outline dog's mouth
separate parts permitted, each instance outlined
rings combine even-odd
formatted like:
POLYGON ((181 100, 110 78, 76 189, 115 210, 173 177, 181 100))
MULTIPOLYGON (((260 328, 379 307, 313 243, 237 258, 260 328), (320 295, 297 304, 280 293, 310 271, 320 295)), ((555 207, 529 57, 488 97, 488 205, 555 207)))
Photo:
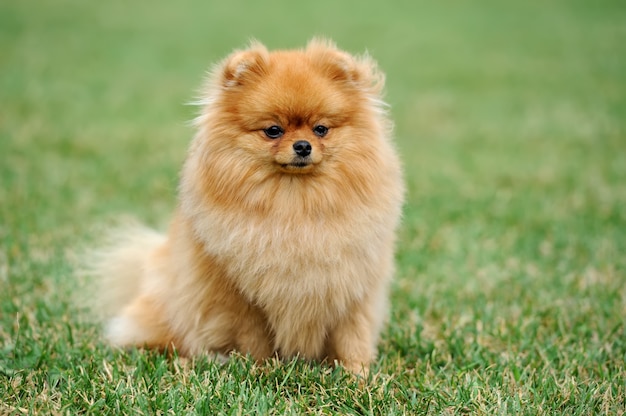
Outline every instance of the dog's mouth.
POLYGON ((311 165, 311 163, 310 162, 302 161, 296 161, 298 162, 294 162, 287 164, 283 164, 282 167, 286 167, 303 168, 311 165))
POLYGON ((298 157, 293 159, 290 163, 280 165, 283 170, 290 172, 299 173, 303 173, 309 170, 314 164, 310 157, 298 157))

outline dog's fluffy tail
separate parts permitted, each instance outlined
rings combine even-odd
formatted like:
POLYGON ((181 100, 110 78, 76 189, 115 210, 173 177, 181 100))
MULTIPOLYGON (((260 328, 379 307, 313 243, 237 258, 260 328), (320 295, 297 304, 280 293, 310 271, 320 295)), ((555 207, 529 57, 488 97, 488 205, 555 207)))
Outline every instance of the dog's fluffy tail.
POLYGON ((92 290, 83 293, 83 302, 85 307, 90 311, 90 315, 98 320, 107 320, 118 313, 139 293, 150 253, 165 242, 166 236, 146 227, 136 224, 132 224, 119 227, 107 233, 103 247, 87 253, 81 273, 88 276, 88 285, 92 290))

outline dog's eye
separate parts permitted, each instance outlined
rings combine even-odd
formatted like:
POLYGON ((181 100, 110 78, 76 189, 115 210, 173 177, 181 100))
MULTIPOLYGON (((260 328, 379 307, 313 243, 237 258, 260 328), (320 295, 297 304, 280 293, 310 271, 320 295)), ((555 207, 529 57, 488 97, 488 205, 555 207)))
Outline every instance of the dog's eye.
POLYGON ((283 129, 279 126, 274 125, 263 130, 265 134, 268 138, 275 139, 280 138, 284 133, 283 129))
POLYGON ((313 132, 319 137, 324 137, 328 132, 328 127, 322 125, 318 125, 313 128, 313 132))

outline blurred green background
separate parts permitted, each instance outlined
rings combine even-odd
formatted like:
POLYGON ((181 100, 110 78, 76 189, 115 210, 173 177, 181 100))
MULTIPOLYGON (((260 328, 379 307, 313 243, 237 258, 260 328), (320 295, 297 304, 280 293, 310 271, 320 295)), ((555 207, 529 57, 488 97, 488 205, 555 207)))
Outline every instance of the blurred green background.
POLYGON ((517 377, 521 391, 487 377, 483 400, 501 394, 535 398, 538 388, 576 408, 594 411, 596 403, 623 404, 626 300, 626 10, 624 1, 489 1, 287 2, 199 1, 158 2, 17 1, 0 2, 0 340, 5 357, 0 359, 0 369, 31 368, 43 348, 66 358, 50 358, 51 367, 82 353, 68 348, 75 336, 90 345, 99 339, 93 328, 77 324, 70 301, 77 250, 97 239, 91 228, 127 214, 158 227, 164 227, 174 206, 178 173, 193 131, 187 124, 197 109, 184 103, 192 101, 209 66, 255 37, 271 48, 302 47, 312 36, 327 36, 352 53, 369 51, 387 74, 387 94, 409 191, 398 249, 398 272, 392 296, 391 322, 381 345, 382 369, 404 375, 403 384, 428 391, 422 373, 442 383, 436 388, 458 392, 445 374, 433 373, 432 367, 451 365, 458 375, 491 370, 505 375, 513 362, 528 379, 517 377), (590 395, 573 400, 561 386, 574 373, 587 377, 571 388, 578 394, 586 388, 590 395), (524 368, 554 379, 551 390, 524 368), (63 324, 74 330, 67 336, 63 324))

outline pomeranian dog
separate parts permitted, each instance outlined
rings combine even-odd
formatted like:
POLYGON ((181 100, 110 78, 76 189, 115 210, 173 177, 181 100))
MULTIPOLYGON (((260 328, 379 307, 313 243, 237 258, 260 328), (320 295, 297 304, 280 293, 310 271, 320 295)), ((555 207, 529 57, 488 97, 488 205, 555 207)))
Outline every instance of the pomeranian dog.
POLYGON ((101 252, 95 270, 103 284, 100 294, 110 315, 106 327, 106 338, 115 345, 176 349, 181 355, 238 351, 259 360, 274 356, 336 363, 355 373, 365 374, 376 355, 378 339, 386 317, 389 284, 394 270, 394 244, 404 193, 400 164, 390 138, 392 127, 380 95, 385 79, 370 56, 351 56, 324 40, 313 40, 302 50, 270 51, 256 41, 246 50, 235 51, 214 69, 200 98, 201 112, 195 121, 197 130, 181 173, 178 204, 166 236, 147 229, 129 230, 117 237, 114 245, 101 252))

